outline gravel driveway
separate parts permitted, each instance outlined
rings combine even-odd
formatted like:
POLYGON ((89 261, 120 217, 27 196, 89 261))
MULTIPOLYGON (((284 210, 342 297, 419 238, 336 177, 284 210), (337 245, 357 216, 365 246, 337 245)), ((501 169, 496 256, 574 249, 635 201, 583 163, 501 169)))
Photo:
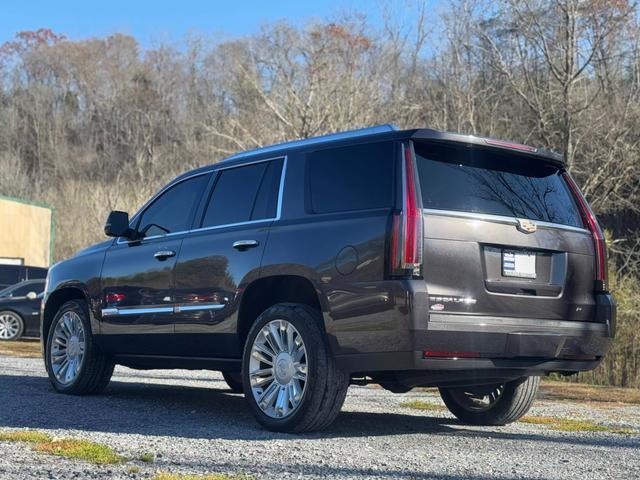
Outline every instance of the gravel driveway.
MULTIPOLYGON (((462 479, 479 480, 496 478, 541 479, 573 478, 588 479, 612 478, 621 479, 640 478, 640 436, 598 432, 559 432, 545 426, 521 423, 499 428, 461 426, 446 410, 421 411, 399 406, 402 402, 419 399, 441 403, 431 392, 413 392, 403 395, 395 395, 375 387, 351 387, 341 415, 328 431, 304 436, 271 433, 259 428, 245 407, 243 396, 229 394, 220 375, 214 372, 164 371, 137 371, 118 366, 108 391, 101 396, 75 397, 55 394, 50 387, 40 360, 0 356, 0 430, 38 429, 59 437, 75 437, 107 444, 128 457, 136 457, 147 451, 157 456, 151 464, 133 461, 123 465, 98 466, 33 452, 27 444, 0 442, 0 479, 44 478, 148 478, 159 470, 177 473, 245 473, 257 478, 381 478, 462 479), (141 467, 139 473, 127 472, 132 465, 141 467)), ((587 403, 555 402, 540 400, 530 415, 567 417, 589 420, 603 424, 640 430, 640 406, 605 407, 587 403)))

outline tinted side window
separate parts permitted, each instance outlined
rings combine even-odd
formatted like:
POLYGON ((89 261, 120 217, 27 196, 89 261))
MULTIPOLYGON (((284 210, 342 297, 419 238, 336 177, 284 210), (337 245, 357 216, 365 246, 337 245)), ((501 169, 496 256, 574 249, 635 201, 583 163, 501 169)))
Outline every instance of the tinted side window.
POLYGON ((323 213, 381 208, 387 208, 393 206, 394 164, 394 143, 384 142, 329 149, 307 154, 308 199, 312 213, 323 213))
POLYGON ((254 220, 274 218, 276 211, 278 190, 282 166, 282 160, 262 162, 244 166, 226 169, 221 171, 217 180, 205 211, 202 227, 208 227, 233 224, 254 220))
POLYGON ((578 209, 558 168, 540 161, 500 151, 480 149, 463 149, 445 146, 423 145, 415 142, 416 158, 421 187, 424 208, 470 212, 524 218, 579 227, 583 225, 578 209))
POLYGON ((0 265, 0 285, 12 285, 16 283, 20 280, 20 269, 23 267, 9 266, 4 266, 0 265))
POLYGON ((255 220, 269 218, 275 218, 277 213, 277 205, 283 165, 283 159, 273 161, 269 162, 255 200, 255 204, 251 216, 251 220, 255 220))
POLYGON ((195 203, 199 198, 209 176, 204 174, 183 181, 170 188, 155 200, 143 213, 140 220, 138 229, 141 233, 146 229, 145 236, 164 235, 168 233, 184 231, 190 229, 190 214, 195 203))

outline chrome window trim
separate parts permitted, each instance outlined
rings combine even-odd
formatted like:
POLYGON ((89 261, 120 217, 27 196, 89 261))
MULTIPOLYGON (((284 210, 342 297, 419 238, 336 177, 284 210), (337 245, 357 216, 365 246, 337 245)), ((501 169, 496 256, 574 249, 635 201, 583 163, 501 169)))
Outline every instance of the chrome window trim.
POLYGON ((158 307, 136 307, 114 308, 106 308, 101 310, 102 317, 120 316, 129 315, 139 315, 161 313, 178 313, 187 311, 210 310, 217 310, 222 309, 227 305, 221 304, 197 304, 195 305, 187 305, 158 307))
MULTIPOLYGON (((498 215, 450 210, 430 209, 424 207, 423 212, 432 215, 453 217, 462 218, 481 220, 513 225, 515 226, 518 224, 517 217, 511 217, 498 215)), ((583 228, 560 224, 529 219, 539 227, 549 229, 558 229, 582 233, 591 234, 588 230, 583 228)))
POLYGON ((137 219, 140 214, 158 197, 164 192, 181 182, 202 175, 217 172, 234 168, 238 168, 254 164, 278 160, 283 158, 283 163, 279 187, 276 213, 275 217, 228 224, 196 228, 176 232, 172 232, 164 235, 158 235, 150 236, 140 240, 122 240, 122 237, 118 237, 116 244, 141 243, 160 238, 167 238, 178 235, 193 233, 230 227, 277 221, 281 218, 284 189, 284 184, 286 176, 288 155, 281 155, 279 156, 231 165, 227 166, 215 167, 210 170, 189 176, 179 180, 166 186, 147 202, 132 218, 130 223, 137 219))

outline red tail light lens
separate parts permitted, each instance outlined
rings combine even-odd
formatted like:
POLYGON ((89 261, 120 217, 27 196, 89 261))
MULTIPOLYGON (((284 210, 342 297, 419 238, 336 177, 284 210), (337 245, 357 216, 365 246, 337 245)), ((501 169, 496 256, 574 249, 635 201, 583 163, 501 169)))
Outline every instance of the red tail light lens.
POLYGON ((410 145, 404 145, 403 150, 402 177, 403 193, 403 205, 402 212, 393 216, 390 248, 391 270, 392 275, 402 275, 421 276, 423 249, 422 231, 423 218, 418 194, 417 177, 412 152, 410 145))
POLYGON ((595 289, 598 291, 607 291, 607 268, 606 243, 604 234, 598 223, 595 215, 586 201, 572 177, 566 172, 562 174, 570 188, 574 198, 578 204, 583 221, 585 225, 590 231, 593 237, 596 257, 595 264, 595 289))

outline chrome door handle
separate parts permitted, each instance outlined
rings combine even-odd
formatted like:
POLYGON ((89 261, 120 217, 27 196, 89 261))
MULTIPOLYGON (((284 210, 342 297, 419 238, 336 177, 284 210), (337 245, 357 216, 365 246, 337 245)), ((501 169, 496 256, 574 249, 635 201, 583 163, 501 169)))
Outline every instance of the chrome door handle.
POLYGON ((257 247, 260 243, 256 240, 238 240, 233 243, 233 248, 237 249, 237 250, 241 251, 248 250, 246 249, 257 247))
POLYGON ((171 250, 160 250, 154 254, 154 258, 160 261, 163 261, 167 259, 176 255, 176 252, 171 250))

